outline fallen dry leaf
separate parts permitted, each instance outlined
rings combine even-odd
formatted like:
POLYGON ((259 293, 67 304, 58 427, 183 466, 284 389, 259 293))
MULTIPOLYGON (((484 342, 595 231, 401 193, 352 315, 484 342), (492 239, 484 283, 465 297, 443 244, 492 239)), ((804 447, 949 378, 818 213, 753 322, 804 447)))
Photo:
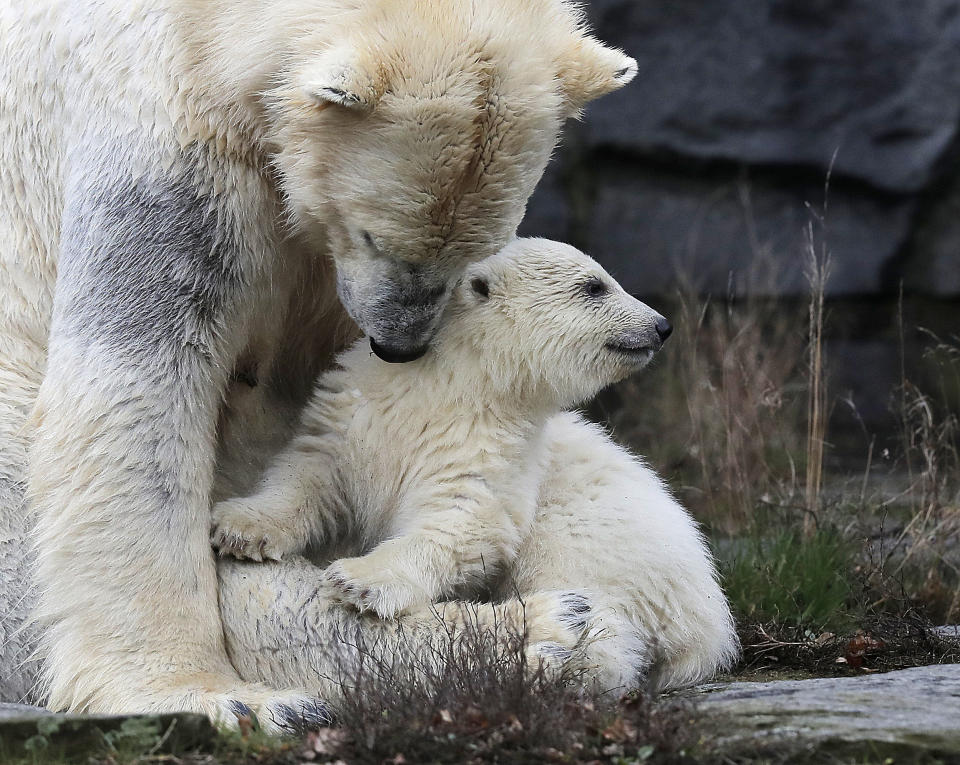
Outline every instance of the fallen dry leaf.
POLYGON ((863 667, 864 659, 868 654, 876 652, 883 649, 885 645, 882 641, 874 638, 866 633, 859 632, 848 641, 846 647, 844 657, 848 665, 854 668, 858 668, 863 667))
POLYGON ((519 732, 523 730, 523 726, 519 719, 515 715, 511 715, 508 719, 507 729, 513 732, 519 732))

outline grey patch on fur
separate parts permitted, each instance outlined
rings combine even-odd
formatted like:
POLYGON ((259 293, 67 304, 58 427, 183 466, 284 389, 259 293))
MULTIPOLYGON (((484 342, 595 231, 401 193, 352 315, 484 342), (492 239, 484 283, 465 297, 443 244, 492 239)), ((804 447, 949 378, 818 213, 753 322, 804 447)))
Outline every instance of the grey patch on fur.
POLYGON ((108 149, 86 148, 82 164, 95 167, 97 172, 71 177, 64 210, 53 331, 65 331, 82 339, 97 339, 124 353, 147 357, 161 347, 205 349, 214 326, 240 284, 240 247, 231 225, 219 208, 223 201, 198 193, 192 166, 202 166, 203 156, 184 157, 186 167, 174 178, 131 177, 125 153, 144 149, 112 146, 108 149))
MULTIPOLYGON (((201 148, 184 153, 175 169, 165 176, 135 175, 137 155, 157 149, 148 145, 105 145, 86 140, 74 152, 62 220, 61 244, 50 346, 49 365, 76 365, 59 371, 64 377, 77 376, 77 386, 88 385, 97 365, 84 366, 83 354, 127 370, 132 374, 100 374, 97 390, 114 407, 130 407, 138 419, 121 433, 99 433, 98 437, 124 439, 113 459, 123 457, 126 470, 137 473, 131 511, 139 514, 141 535, 124 554, 136 561, 137 548, 151 546, 158 537, 185 540, 177 554, 188 561, 214 560, 205 535, 188 534, 196 526, 195 475, 183 474, 178 466, 205 414, 215 418, 218 340, 244 289, 244 253, 235 222, 226 216, 224 199, 202 194, 197 188, 208 168, 201 148)), ((201 584, 195 565, 181 566, 180 582, 185 590, 197 591, 201 584)))

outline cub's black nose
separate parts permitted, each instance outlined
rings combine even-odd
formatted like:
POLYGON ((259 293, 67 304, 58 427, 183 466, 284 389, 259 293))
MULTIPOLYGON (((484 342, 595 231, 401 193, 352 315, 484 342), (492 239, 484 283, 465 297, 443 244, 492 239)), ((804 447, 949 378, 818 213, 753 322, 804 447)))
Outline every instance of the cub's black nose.
POLYGON ((662 343, 666 341, 673 332, 673 328, 670 322, 665 317, 660 317, 656 323, 656 330, 661 342, 662 343))

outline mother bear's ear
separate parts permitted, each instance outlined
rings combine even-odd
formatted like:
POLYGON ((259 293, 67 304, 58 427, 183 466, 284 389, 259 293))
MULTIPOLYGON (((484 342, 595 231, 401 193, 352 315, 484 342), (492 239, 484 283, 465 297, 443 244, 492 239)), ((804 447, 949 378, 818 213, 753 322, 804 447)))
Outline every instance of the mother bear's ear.
POLYGON ((303 93, 320 108, 335 105, 358 111, 371 111, 383 95, 384 88, 379 79, 368 74, 365 66, 352 51, 334 48, 324 53, 305 74, 302 81, 303 93))
POLYGON ((577 36, 562 52, 558 65, 558 78, 569 116, 577 117, 584 106, 591 101, 627 84, 636 76, 638 69, 636 60, 626 55, 623 51, 605 45, 590 35, 577 36))

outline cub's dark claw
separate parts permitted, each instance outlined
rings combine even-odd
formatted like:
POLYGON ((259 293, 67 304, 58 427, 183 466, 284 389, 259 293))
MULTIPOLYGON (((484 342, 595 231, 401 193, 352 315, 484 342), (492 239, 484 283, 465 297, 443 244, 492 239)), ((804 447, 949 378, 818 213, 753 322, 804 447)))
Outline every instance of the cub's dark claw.
POLYGON ((572 651, 556 643, 542 643, 536 647, 539 655, 545 659, 552 659, 562 664, 568 661, 572 655, 572 651))

